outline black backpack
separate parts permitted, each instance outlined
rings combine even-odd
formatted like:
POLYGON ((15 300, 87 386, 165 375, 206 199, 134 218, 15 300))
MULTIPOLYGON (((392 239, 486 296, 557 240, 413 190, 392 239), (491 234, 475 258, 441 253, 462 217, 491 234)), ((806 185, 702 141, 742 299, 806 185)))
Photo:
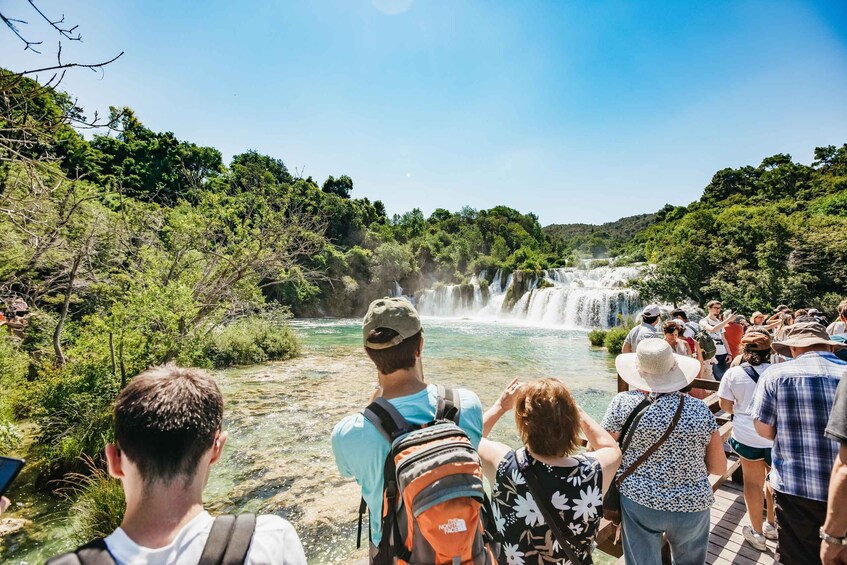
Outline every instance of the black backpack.
MULTIPOLYGON (((214 521, 200 559, 198 565, 240 565, 244 563, 250 546, 255 528, 256 518, 255 514, 245 513, 237 516, 229 515, 218 516, 214 521)), ((48 560, 45 565, 115 565, 115 561, 109 551, 103 538, 97 538, 73 551, 57 556, 48 560)))

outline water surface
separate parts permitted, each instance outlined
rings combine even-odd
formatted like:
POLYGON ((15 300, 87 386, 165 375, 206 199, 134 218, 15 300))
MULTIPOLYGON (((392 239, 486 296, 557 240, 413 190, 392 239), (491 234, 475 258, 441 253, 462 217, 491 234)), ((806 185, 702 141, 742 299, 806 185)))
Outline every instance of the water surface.
MULTIPOLYGON (((376 381, 376 371, 362 350, 360 320, 296 320, 292 324, 304 341, 304 355, 294 360, 214 373, 226 398, 225 427, 230 434, 223 459, 215 466, 205 497, 212 512, 250 511, 276 514, 291 520, 300 535, 311 563, 352 563, 366 554, 355 550, 355 525, 360 490, 354 482, 340 477, 332 459, 329 437, 333 425, 345 415, 362 410, 376 381)), ((523 326, 502 322, 424 319, 424 370, 427 381, 469 388, 478 394, 485 408, 490 405, 513 376, 527 381, 545 377, 558 377, 570 387, 578 401, 592 416, 601 417, 616 388, 613 363, 604 350, 589 348, 585 332, 523 326)), ((2 560, 17 563, 40 563, 49 555, 71 546, 66 521, 60 510, 43 498, 31 497, 15 514, 35 521, 25 533, 5 542, 7 548, 2 560)), ((517 447, 518 443, 513 419, 507 414, 495 428, 491 437, 517 447)))

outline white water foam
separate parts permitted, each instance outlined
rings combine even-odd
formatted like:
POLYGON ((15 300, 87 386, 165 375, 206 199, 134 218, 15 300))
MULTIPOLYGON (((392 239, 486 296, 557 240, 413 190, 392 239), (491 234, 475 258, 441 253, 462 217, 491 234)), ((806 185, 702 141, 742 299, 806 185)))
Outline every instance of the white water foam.
POLYGON ((490 279, 485 271, 472 278, 468 285, 445 285, 425 291, 418 296, 417 307, 422 315, 449 318, 467 318, 475 320, 511 320, 533 325, 579 329, 608 328, 618 324, 620 316, 634 316, 643 305, 634 289, 627 288, 628 281, 640 275, 640 267, 599 267, 592 269, 560 268, 543 271, 541 275, 530 279, 525 287, 530 289, 521 296, 510 311, 503 308, 507 292, 513 281, 513 275, 509 272, 504 281, 504 273, 498 270, 490 279), (484 281, 489 281, 486 290, 484 281))

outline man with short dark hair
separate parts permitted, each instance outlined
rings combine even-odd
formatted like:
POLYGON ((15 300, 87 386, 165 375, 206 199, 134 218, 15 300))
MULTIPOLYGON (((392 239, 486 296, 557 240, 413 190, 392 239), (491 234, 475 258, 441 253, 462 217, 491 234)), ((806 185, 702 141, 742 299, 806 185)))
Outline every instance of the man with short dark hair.
POLYGON ((74 557, 93 550, 106 558, 102 562, 114 562, 119 565, 143 563, 154 565, 199 563, 202 556, 220 561, 224 549, 234 552, 238 546, 246 564, 305 565, 306 561, 300 541, 290 523, 275 515, 237 517, 234 524, 229 523, 230 517, 215 519, 204 510, 202 496, 213 464, 220 459, 228 435, 222 428, 224 399, 214 380, 200 369, 186 369, 170 364, 151 369, 133 378, 117 397, 114 410, 115 442, 105 447, 109 473, 121 481, 126 499, 126 510, 120 527, 103 540, 96 540, 73 553, 58 557, 53 563, 73 563, 74 557), (212 551, 216 543, 206 543, 209 539, 222 543, 219 551, 212 551))
MULTIPOLYGON (((377 384, 374 396, 383 396, 410 424, 419 425, 432 421, 436 413, 438 398, 437 386, 425 382, 422 362, 423 340, 420 319, 416 310, 404 297, 378 299, 372 302, 363 321, 363 338, 365 351, 377 369, 377 384)), ((333 429, 331 439, 336 463, 342 476, 355 478, 362 489, 362 495, 369 509, 372 559, 382 538, 383 492, 383 480, 384 466, 391 446, 376 427, 361 412, 344 418, 333 429)), ((456 389, 460 406, 459 426, 466 432, 474 447, 478 447, 482 434, 482 411, 480 401, 474 393, 464 389, 456 389)))
POLYGON ((662 338, 657 333, 657 327, 660 321, 661 311, 658 305, 650 304, 643 309, 641 316, 642 323, 632 328, 626 336, 622 349, 622 353, 630 353, 634 351, 639 343, 645 339, 654 338, 662 338))
POLYGON ((838 442, 824 436, 839 381, 847 368, 847 364, 833 355, 833 350, 845 346, 829 340, 825 327, 817 322, 801 322, 790 326, 781 340, 772 344, 772 350, 783 355, 790 354, 792 359, 769 367, 762 373, 757 385, 751 410, 756 432, 764 438, 773 440, 772 456, 773 464, 769 477, 774 493, 778 533, 778 561, 786 564, 818 562, 820 550, 819 528, 826 516, 829 475, 838 452, 838 442))

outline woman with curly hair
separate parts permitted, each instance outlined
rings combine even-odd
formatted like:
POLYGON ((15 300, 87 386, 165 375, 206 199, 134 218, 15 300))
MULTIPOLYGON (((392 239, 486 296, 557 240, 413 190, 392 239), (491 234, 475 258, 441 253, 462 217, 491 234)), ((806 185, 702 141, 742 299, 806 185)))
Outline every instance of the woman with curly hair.
POLYGON ((485 475, 493 489, 493 509, 495 521, 504 542, 500 562, 508 565, 537 564, 591 563, 592 543, 600 524, 603 497, 620 463, 621 453, 616 441, 579 407, 565 385, 557 379, 548 378, 522 386, 514 379, 483 418, 483 437, 479 449, 485 475), (486 438, 498 419, 513 407, 518 431, 524 446, 516 450, 486 438), (593 452, 576 454, 581 446, 579 431, 584 433, 593 452))

